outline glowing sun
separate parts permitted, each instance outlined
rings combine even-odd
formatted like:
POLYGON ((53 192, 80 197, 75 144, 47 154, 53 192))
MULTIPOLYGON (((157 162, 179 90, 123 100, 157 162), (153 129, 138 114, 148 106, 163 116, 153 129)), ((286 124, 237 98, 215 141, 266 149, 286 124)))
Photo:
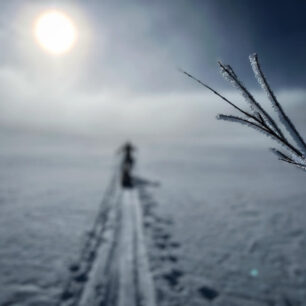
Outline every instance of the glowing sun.
POLYGON ((36 39, 41 47, 42 47, 47 51, 54 54, 62 54, 68 52, 74 45, 76 41, 77 36, 76 29, 73 23, 69 17, 63 13, 59 11, 55 10, 50 10, 40 15, 37 19, 34 26, 34 30, 36 39))

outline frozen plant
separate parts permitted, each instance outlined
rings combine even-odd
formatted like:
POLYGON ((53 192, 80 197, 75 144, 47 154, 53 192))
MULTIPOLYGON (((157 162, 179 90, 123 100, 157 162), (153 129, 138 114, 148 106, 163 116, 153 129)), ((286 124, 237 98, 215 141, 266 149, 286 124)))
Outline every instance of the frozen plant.
POLYGON ((237 110, 242 116, 219 114, 216 119, 240 123, 250 127, 270 137, 281 145, 282 149, 278 149, 272 148, 271 151, 281 160, 296 166, 305 171, 306 171, 306 144, 294 125, 284 111, 268 83, 259 63, 257 54, 252 54, 249 57, 254 74, 258 82, 267 95, 273 107, 279 118, 280 123, 277 123, 253 96, 240 80, 230 65, 225 65, 221 62, 218 62, 223 77, 231 83, 235 88, 239 90, 249 106, 249 110, 247 111, 243 110, 218 92, 209 86, 185 71, 181 71, 186 75, 211 91, 237 110), (291 138, 291 141, 283 133, 282 128, 286 129, 291 138))

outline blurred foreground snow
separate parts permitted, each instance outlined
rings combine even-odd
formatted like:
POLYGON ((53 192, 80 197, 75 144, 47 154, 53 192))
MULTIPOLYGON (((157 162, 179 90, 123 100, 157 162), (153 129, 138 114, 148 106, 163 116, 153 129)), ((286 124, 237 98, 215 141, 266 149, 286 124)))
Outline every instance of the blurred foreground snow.
MULTIPOLYGON (((139 153, 138 174, 143 178, 160 181, 161 185, 157 188, 142 187, 140 193, 145 213, 144 223, 150 262, 154 278, 158 305, 219 305, 223 306, 240 305, 302 305, 306 299, 306 204, 305 173, 279 162, 263 148, 257 149, 247 145, 238 147, 202 141, 196 142, 137 142, 139 153)), ((115 163, 113 153, 119 144, 115 142, 105 144, 83 139, 63 137, 52 137, 2 132, 0 155, 0 289, 0 305, 55 305, 68 276, 68 266, 78 255, 82 244, 93 223, 106 187, 109 182, 115 163)))

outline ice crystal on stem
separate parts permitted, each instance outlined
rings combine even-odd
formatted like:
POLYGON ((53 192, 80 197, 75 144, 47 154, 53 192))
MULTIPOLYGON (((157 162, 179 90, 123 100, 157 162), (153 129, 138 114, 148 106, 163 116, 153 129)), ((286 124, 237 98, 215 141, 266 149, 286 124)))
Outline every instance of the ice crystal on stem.
POLYGON ((271 116, 253 96, 240 80, 230 65, 225 65, 221 62, 218 63, 222 74, 233 86, 239 90, 247 102, 250 108, 250 112, 239 107, 214 89, 185 71, 181 70, 185 75, 194 80, 212 92, 234 108, 244 116, 242 117, 231 115, 218 114, 217 119, 222 120, 239 123, 255 129, 260 132, 271 138, 282 146, 283 151, 273 148, 271 150, 279 159, 290 164, 294 165, 302 170, 306 171, 306 144, 302 137, 283 109, 268 83, 259 63, 257 54, 252 54, 249 58, 253 71, 258 82, 267 95, 272 104, 273 108, 276 112, 281 122, 277 123, 271 116), (286 129, 293 140, 289 141, 282 131, 282 127, 286 129))

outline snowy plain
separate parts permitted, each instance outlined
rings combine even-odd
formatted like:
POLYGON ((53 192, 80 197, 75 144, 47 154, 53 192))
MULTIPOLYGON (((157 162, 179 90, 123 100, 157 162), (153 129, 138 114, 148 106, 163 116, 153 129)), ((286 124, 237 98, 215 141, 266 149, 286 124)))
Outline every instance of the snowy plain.
MULTIPOLYGON (((155 284, 157 305, 168 305, 271 306, 306 305, 306 195, 305 172, 280 162, 264 146, 258 146, 250 141, 230 142, 184 139, 168 141, 163 140, 135 141, 139 149, 136 174, 145 179, 159 182, 159 186, 144 187, 139 191, 146 215, 144 219, 149 260, 155 284)), ((68 267, 78 255, 83 241, 93 222, 117 161, 114 152, 120 143, 113 141, 105 142, 77 137, 60 136, 2 131, 0 155, 0 245, 0 305, 45 306, 56 305, 69 273, 68 267)))

